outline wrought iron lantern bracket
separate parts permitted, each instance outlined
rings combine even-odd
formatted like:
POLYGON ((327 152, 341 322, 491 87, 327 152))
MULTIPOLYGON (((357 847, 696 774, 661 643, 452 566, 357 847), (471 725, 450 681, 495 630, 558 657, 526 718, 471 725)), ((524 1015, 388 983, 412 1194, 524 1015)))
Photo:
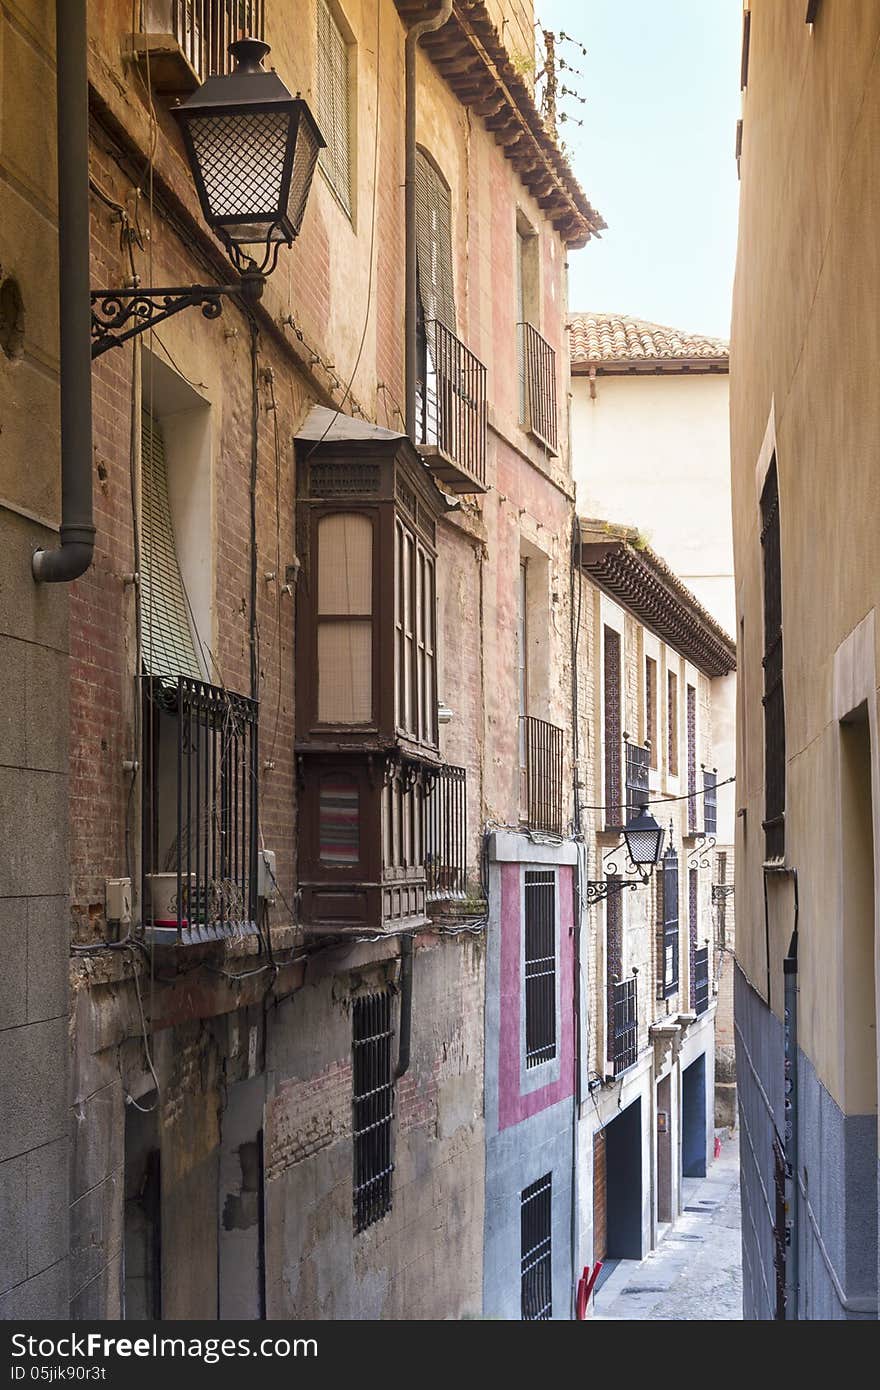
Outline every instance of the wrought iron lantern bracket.
POLYGON ((706 869, 710 867, 711 861, 711 855, 716 846, 716 837, 699 831, 694 837, 694 846, 688 856, 687 864, 690 869, 706 869))
POLYGON ((263 274, 245 275, 237 284, 208 286, 200 285, 152 289, 137 287, 95 290, 91 292, 91 355, 93 359, 188 308, 198 306, 206 319, 215 319, 220 315, 224 297, 240 296, 246 305, 254 305, 261 296, 265 280, 263 274))
POLYGON ((716 883, 712 885, 711 895, 713 903, 717 903, 722 901, 728 897, 733 895, 735 890, 735 884, 716 883))
POLYGON ((587 880, 586 885, 586 902, 588 906, 594 905, 626 889, 635 890, 649 883, 650 875, 646 874, 635 879, 629 878, 612 877, 599 880, 587 880))

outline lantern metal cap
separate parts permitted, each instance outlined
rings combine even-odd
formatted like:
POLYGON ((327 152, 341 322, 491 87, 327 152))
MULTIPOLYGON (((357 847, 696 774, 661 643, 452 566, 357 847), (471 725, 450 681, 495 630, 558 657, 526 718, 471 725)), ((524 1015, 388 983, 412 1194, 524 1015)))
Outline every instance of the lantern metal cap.
POLYGON ((203 115, 214 109, 222 111, 241 104, 253 107, 272 107, 285 103, 293 103, 295 99, 274 69, 266 70, 263 66, 263 60, 271 50, 269 45, 258 39, 246 37, 229 45, 229 50, 237 64, 231 73, 210 75, 201 86, 184 101, 171 108, 172 114, 179 119, 194 113, 203 115))

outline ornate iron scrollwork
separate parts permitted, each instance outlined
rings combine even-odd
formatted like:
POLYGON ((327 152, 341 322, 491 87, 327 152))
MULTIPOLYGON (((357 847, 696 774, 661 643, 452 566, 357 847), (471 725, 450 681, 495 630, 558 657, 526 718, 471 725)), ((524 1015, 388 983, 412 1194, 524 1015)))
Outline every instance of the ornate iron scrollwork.
POLYGON ((96 290, 91 293, 91 355, 94 360, 106 351, 147 330, 190 307, 199 307, 204 317, 214 320, 221 314, 223 297, 242 293, 242 286, 207 286, 193 285, 188 287, 175 287, 155 290, 143 289, 96 290))
POLYGON ((625 889, 635 890, 647 884, 649 880, 649 874, 633 879, 628 879, 613 876, 605 879, 586 882, 586 902, 588 906, 592 906, 625 889))
POLYGON ((688 856, 687 864, 690 869, 708 869, 711 864, 711 855, 716 846, 716 837, 701 834, 696 837, 696 845, 688 856))

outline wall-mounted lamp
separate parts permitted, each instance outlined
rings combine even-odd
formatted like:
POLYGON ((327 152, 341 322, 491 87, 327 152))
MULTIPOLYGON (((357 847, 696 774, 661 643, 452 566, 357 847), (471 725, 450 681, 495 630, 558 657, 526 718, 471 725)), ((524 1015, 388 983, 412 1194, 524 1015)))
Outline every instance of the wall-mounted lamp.
POLYGON ((650 871, 659 863, 662 853, 665 831, 648 811, 647 806, 642 806, 623 828, 623 838, 627 854, 632 865, 641 872, 637 878, 627 879, 617 876, 586 882, 586 899, 589 906, 627 888, 634 890, 650 881, 650 871))
POLYGON ((206 223, 222 242, 240 278, 237 284, 150 289, 100 290, 92 292, 92 358, 187 308, 198 305, 207 319, 220 316, 223 296, 239 295, 250 305, 260 300, 266 278, 275 269, 281 245, 291 246, 300 229, 319 151, 326 144, 305 101, 292 95, 275 72, 262 67, 270 46, 251 37, 229 45, 237 66, 229 74, 209 77, 185 102, 171 110, 181 127, 185 150, 206 223))

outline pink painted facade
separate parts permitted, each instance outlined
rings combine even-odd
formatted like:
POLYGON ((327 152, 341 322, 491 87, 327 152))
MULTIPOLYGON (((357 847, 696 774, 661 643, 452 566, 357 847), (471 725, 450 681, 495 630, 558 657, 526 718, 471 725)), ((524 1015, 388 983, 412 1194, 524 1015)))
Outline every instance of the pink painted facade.
POLYGON ((574 1071, 573 1005, 573 870, 570 866, 558 866, 559 939, 557 961, 559 976, 559 1074, 556 1080, 543 1087, 523 1093, 521 1082, 524 1066, 521 1022, 523 1010, 522 951, 522 866, 516 862, 500 865, 501 880, 500 1023, 498 1097, 498 1129, 502 1131, 572 1096, 574 1071))

